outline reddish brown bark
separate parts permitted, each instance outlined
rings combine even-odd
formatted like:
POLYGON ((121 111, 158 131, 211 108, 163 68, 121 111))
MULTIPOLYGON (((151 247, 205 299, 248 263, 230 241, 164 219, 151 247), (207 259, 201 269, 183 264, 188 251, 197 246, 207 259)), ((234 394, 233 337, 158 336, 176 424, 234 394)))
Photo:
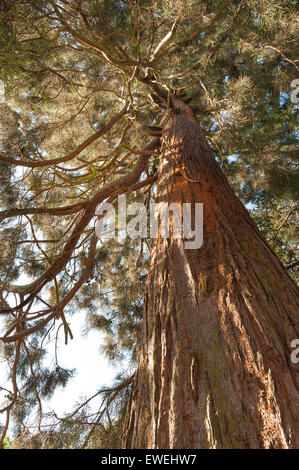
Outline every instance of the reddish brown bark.
POLYGON ((299 447, 299 376, 299 367, 291 362, 291 340, 299 337, 298 312, 298 292, 296 286, 259 231, 244 207, 234 194, 216 162, 198 123, 188 108, 173 113, 164 131, 156 201, 204 203, 204 242, 200 249, 184 250, 184 241, 171 236, 167 239, 159 238, 152 240, 150 269, 148 277, 142 340, 139 364, 128 409, 124 447, 129 448, 275 448, 299 447))

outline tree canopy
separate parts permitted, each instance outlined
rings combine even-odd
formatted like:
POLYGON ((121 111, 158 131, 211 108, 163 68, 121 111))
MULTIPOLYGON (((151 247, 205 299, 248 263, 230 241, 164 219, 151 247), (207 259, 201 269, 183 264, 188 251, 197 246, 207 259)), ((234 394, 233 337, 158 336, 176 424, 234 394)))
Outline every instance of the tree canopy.
POLYGON ((125 239, 120 245, 116 240, 99 241, 95 233, 95 208, 105 200, 116 205, 119 194, 126 194, 128 201, 149 204, 153 197, 159 168, 158 160, 161 132, 174 98, 179 97, 191 106, 198 118, 217 160, 237 195, 248 208, 258 225, 294 279, 298 279, 296 227, 298 203, 297 119, 298 105, 291 99, 292 83, 298 76, 296 45, 298 33, 298 16, 295 0, 204 1, 188 0, 2 0, 0 8, 0 77, 5 86, 5 95, 0 105, 0 183, 1 337, 5 359, 10 369, 11 389, 1 388, 2 443, 12 416, 19 446, 98 447, 118 446, 125 408, 136 363, 143 307, 143 292, 148 263, 149 239, 125 239), (43 415, 43 400, 51 397, 58 386, 65 386, 74 371, 61 368, 56 357, 53 368, 47 365, 47 355, 54 354, 57 341, 72 339, 71 317, 80 311, 86 312, 88 327, 103 331, 106 337, 104 352, 111 361, 127 360, 128 370, 117 377, 114 385, 95 392, 103 398, 102 407, 92 417, 88 399, 69 416, 58 419, 43 415), (27 426, 34 419, 34 444, 27 426))

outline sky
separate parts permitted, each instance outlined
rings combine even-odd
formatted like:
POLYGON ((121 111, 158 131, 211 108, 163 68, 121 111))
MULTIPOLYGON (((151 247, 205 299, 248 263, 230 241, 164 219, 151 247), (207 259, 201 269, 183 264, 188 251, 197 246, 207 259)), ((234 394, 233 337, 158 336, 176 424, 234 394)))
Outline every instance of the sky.
MULTIPOLYGON (((61 338, 59 342, 57 350, 58 362, 61 367, 68 368, 77 368, 77 374, 71 378, 65 388, 59 387, 56 391, 51 399, 43 402, 43 408, 44 412, 49 412, 54 410, 58 417, 62 417, 67 412, 73 410, 75 405, 83 397, 87 398, 95 393, 100 387, 112 385, 114 377, 124 364, 121 364, 113 366, 105 357, 100 348, 103 343, 103 334, 93 330, 86 332, 85 312, 79 311, 68 320, 74 337, 66 346, 64 343, 64 335, 61 328, 61 338)), ((1 349, 0 352, 0 385, 11 390, 11 384, 6 380, 5 367, 5 363, 1 357, 1 349)), ((54 361, 54 355, 49 354, 49 363, 53 365, 54 361)), ((4 423, 5 416, 0 416, 0 425, 4 423)), ((95 399, 93 409, 101 402, 95 399)))
MULTIPOLYGON (((60 340, 58 346, 58 361, 60 366, 66 368, 76 368, 77 372, 75 376, 71 378, 65 388, 59 387, 52 398, 45 402, 44 411, 49 411, 54 410, 60 418, 65 412, 70 411, 74 408, 75 403, 79 401, 82 396, 88 397, 92 395, 101 387, 112 385, 114 378, 119 370, 124 367, 125 364, 113 365, 106 360, 105 355, 99 351, 103 342, 103 335, 101 332, 92 330, 86 333, 86 316, 84 311, 79 311, 75 314, 66 318, 70 325, 74 338, 73 340, 69 340, 67 345, 64 344, 64 337, 63 328, 60 328, 60 340)), ((7 382, 7 371, 0 343, 0 386, 12 390, 11 382, 7 382)), ((33 280, 21 272, 16 284, 22 285, 29 283, 33 280)), ((54 347, 49 346, 52 351, 49 355, 47 365, 54 365, 54 347)), ((0 413, 0 426, 4 424, 5 415, 0 413)), ((3 397, 7 392, 0 390, 0 408, 3 397)), ((16 177, 22 177, 22 169, 18 169, 16 173, 16 177)), ((11 305, 14 305, 16 299, 12 298, 11 305)), ((3 330, 0 317, 0 331, 3 330)), ((95 400, 94 406, 100 402, 95 400)))
POLYGON ((65 388, 60 387, 48 404, 49 408, 54 408, 61 417, 64 412, 73 410, 74 403, 79 401, 82 396, 88 397, 94 394, 100 387, 111 385, 116 374, 122 365, 120 363, 118 367, 113 366, 105 357, 100 348, 103 343, 103 335, 98 331, 92 330, 81 335, 86 326, 84 312, 78 312, 78 318, 72 317, 69 321, 74 338, 69 341, 67 345, 64 344, 64 336, 62 333, 60 343, 58 349, 58 361, 60 366, 67 368, 77 368, 77 374, 73 377, 65 388))

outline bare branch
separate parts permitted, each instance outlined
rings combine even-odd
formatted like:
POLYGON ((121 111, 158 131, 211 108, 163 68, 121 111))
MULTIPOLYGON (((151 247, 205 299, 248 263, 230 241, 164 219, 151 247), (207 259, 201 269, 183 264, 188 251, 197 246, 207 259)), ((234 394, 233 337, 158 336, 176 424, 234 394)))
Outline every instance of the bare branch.
POLYGON ((16 216, 29 215, 42 214, 46 214, 54 216, 60 216, 69 215, 80 211, 86 206, 87 202, 83 202, 67 206, 54 208, 17 208, 9 209, 4 211, 0 211, 0 223, 7 218, 16 216))
POLYGON ((286 61, 290 63, 295 67, 297 71, 299 71, 299 67, 296 65, 295 61, 291 60, 292 59, 287 58, 283 52, 277 48, 271 45, 267 45, 263 47, 265 48, 269 48, 274 50, 280 54, 283 58, 286 61))
POLYGON ((150 58, 150 62, 152 63, 155 59, 158 54, 163 48, 173 37, 178 27, 179 22, 181 18, 181 15, 178 15, 175 20, 170 30, 161 40, 153 53, 150 58))

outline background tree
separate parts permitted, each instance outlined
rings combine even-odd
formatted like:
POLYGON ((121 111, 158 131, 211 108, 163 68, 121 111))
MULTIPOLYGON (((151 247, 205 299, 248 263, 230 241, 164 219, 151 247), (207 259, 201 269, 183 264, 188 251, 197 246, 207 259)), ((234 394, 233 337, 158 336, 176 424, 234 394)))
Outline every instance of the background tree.
POLYGON ((37 410, 37 430, 42 433, 43 417, 42 399, 52 395, 57 386, 66 384, 73 372, 60 368, 58 361, 53 369, 46 367, 46 353, 51 350, 51 340, 64 332, 66 342, 72 337, 70 316, 81 308, 86 310, 90 327, 103 329, 106 334, 105 351, 110 359, 127 358, 131 367, 109 391, 98 391, 103 397, 103 407, 91 418, 85 404, 62 422, 61 435, 67 420, 76 437, 76 426, 80 426, 78 445, 108 445, 101 435, 102 426, 107 431, 119 427, 129 395, 138 353, 144 284, 148 262, 148 240, 126 240, 122 246, 112 242, 98 243, 94 234, 95 208, 103 201, 115 202, 119 194, 125 194, 131 199, 148 203, 154 195, 159 167, 160 136, 178 102, 185 103, 200 122, 214 155, 238 197, 252 210, 252 214, 291 274, 296 278, 297 261, 295 231, 298 163, 295 155, 296 133, 296 106, 290 101, 290 83, 299 74, 295 56, 297 19, 294 1, 140 1, 6 1, 1 4, 1 76, 7 87, 1 122, 1 161, 0 201, 2 206, 1 279, 5 354, 11 369, 12 386, 1 407, 4 417, 3 441, 11 415, 16 423, 16 432, 21 433, 32 410, 37 410), (112 405, 122 395, 119 406, 112 405))

